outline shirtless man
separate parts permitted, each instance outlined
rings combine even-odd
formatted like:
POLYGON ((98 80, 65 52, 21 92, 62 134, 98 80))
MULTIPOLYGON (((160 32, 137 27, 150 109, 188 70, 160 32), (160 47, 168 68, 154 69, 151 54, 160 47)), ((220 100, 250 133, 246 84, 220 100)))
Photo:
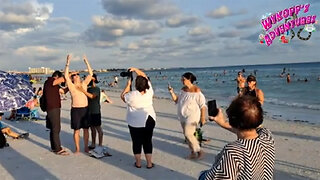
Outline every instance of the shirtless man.
POLYGON ((69 67, 71 56, 72 55, 68 55, 67 58, 65 70, 65 75, 66 83, 70 92, 71 96, 71 127, 74 131, 73 135, 76 149, 74 153, 79 155, 80 151, 80 129, 82 128, 83 129, 84 151, 88 153, 89 152, 88 143, 89 134, 88 130, 89 126, 88 115, 88 100, 86 95, 78 89, 86 89, 92 78, 93 73, 91 68, 86 57, 87 56, 83 56, 84 61, 87 67, 89 74, 85 79, 84 81, 81 81, 81 76, 80 78, 79 73, 71 73, 71 76, 69 76, 69 67))
POLYGON ((240 70, 238 73, 237 80, 236 78, 237 82, 237 91, 239 95, 242 95, 243 91, 245 87, 246 79, 242 76, 242 72, 240 70))

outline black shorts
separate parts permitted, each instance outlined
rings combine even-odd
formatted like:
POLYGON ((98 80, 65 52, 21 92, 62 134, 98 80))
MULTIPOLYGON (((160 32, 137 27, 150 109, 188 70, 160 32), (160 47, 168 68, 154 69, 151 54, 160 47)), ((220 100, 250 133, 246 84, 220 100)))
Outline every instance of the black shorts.
POLYGON ((86 107, 82 108, 71 108, 71 129, 77 130, 82 128, 84 129, 88 129, 89 127, 88 109, 89 108, 86 107))
POLYGON ((90 126, 101 126, 101 114, 100 113, 98 114, 89 114, 89 119, 90 121, 89 122, 90 126))

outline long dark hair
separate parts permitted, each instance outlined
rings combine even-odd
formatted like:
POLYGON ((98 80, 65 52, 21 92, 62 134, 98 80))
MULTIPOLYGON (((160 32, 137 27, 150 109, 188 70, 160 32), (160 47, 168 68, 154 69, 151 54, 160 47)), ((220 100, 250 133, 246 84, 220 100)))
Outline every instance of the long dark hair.
POLYGON ((182 75, 182 76, 187 79, 190 80, 191 84, 192 83, 197 80, 195 75, 190 72, 187 72, 182 75))
POLYGON ((145 90, 150 88, 150 87, 148 83, 148 79, 142 76, 137 76, 135 82, 135 86, 136 90, 140 91, 138 92, 147 91, 145 90))

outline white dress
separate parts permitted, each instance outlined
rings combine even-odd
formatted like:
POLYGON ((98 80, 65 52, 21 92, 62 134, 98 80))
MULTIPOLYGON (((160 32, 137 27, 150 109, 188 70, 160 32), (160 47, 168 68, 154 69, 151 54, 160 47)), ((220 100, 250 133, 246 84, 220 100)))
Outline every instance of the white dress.
POLYGON ((178 119, 182 122, 188 124, 193 123, 195 122, 199 124, 201 111, 200 110, 201 108, 206 106, 206 101, 204 95, 203 96, 202 92, 186 92, 182 90, 181 89, 177 104, 178 108, 177 107, 178 113, 177 111, 178 117, 178 119))

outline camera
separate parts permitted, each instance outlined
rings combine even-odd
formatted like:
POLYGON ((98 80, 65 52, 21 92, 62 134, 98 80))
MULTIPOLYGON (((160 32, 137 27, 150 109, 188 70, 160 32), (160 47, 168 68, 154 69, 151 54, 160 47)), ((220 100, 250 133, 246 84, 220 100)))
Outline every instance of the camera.
POLYGON ((124 72, 126 71, 120 73, 120 76, 123 77, 132 77, 132 71, 131 73, 128 69, 128 71, 124 72))
POLYGON ((131 71, 129 70, 127 71, 121 72, 120 75, 122 77, 127 77, 129 80, 129 77, 132 81, 133 79, 133 75, 131 71))

